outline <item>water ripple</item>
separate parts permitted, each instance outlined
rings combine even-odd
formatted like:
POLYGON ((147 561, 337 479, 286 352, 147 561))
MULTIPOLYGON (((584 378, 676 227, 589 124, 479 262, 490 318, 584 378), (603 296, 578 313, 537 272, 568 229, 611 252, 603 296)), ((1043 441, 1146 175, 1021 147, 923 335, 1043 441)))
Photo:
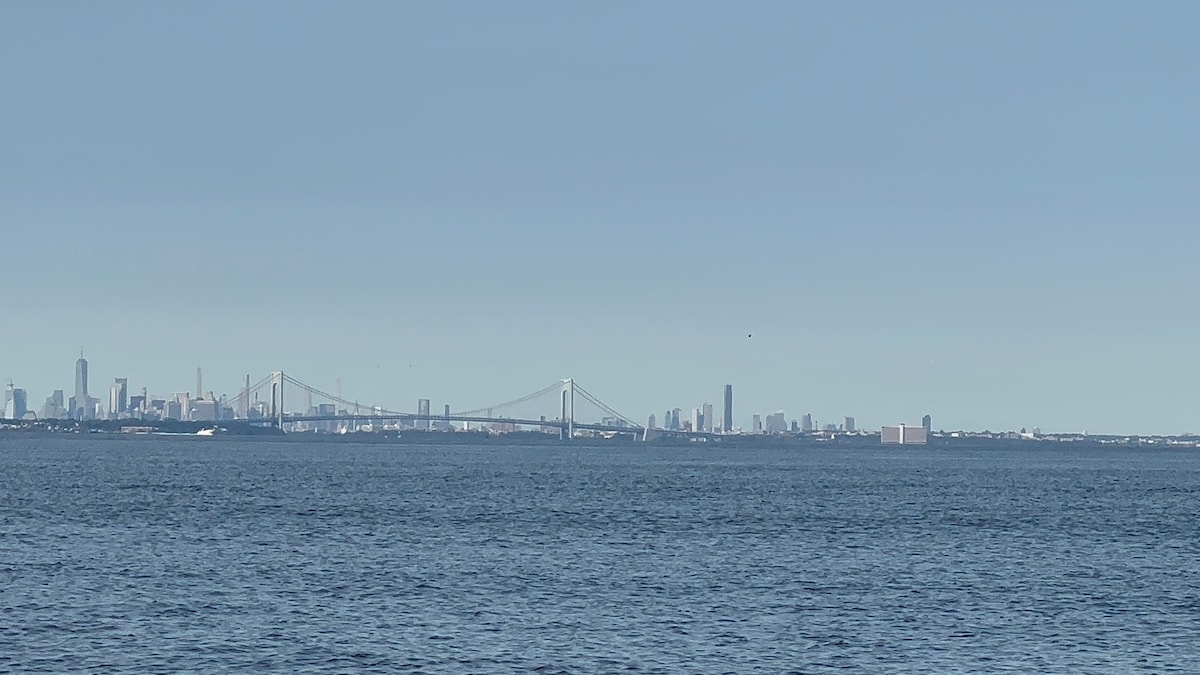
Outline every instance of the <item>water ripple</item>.
POLYGON ((0 670, 25 672, 294 671, 319 672, 962 672, 1200 672, 1200 566, 1194 544, 1200 537, 1200 456, 1181 451, 1105 450, 955 451, 642 449, 406 447, 158 439, 114 440, 0 437, 0 670))

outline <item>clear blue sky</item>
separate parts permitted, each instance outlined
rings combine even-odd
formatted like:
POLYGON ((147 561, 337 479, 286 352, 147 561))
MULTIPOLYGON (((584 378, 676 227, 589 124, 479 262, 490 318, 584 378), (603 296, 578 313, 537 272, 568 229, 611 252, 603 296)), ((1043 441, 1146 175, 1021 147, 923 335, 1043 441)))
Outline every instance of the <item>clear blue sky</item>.
POLYGON ((935 416, 935 427, 1173 433, 1200 429, 1197 219, 1200 214, 1200 94, 1193 71, 1200 60, 1200 4, 1088 2, 288 2, 7 2, 0 6, 0 229, 6 302, 0 333, 0 374, 28 388, 35 408, 53 387, 70 389, 77 349, 86 346, 97 394, 119 375, 159 393, 190 390, 199 364, 211 389, 234 391, 242 374, 281 369, 329 389, 340 375, 347 395, 409 410, 420 396, 470 409, 572 377, 631 417, 719 401, 723 383, 736 385, 738 425, 775 410, 831 421, 847 414, 870 426, 935 416))

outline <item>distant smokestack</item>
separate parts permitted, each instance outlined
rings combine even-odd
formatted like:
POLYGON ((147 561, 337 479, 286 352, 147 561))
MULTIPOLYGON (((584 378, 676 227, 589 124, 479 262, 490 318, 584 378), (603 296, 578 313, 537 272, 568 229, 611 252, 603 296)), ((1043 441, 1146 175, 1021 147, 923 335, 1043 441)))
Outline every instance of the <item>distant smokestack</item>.
POLYGON ((203 397, 202 391, 202 375, 201 368, 197 366, 196 373, 196 387, 195 394, 194 398, 199 399, 203 397))

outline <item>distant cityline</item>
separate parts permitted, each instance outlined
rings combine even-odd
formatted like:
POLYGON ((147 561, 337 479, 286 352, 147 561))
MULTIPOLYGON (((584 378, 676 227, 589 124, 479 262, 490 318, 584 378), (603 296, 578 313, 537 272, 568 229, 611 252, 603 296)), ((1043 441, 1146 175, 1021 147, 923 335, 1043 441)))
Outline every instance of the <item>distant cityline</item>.
POLYGON ((201 369, 197 368, 195 396, 190 392, 176 394, 171 398, 153 399, 143 387, 138 394, 130 395, 128 377, 115 378, 109 392, 107 408, 102 400, 90 395, 88 362, 82 353, 75 364, 75 379, 74 394, 68 398, 63 389, 55 389, 37 413, 29 409, 27 391, 9 382, 5 394, 4 418, 12 420, 48 419, 87 421, 107 419, 133 419, 199 421, 215 421, 225 418, 222 403, 211 391, 203 395, 201 369))
MULTIPOLYGON (((76 363, 73 395, 67 397, 64 389, 55 389, 36 413, 29 409, 27 391, 9 382, 5 392, 4 419, 22 421, 45 420, 123 420, 203 422, 229 420, 275 420, 282 423, 285 415, 292 418, 321 418, 292 422, 293 430, 354 431, 370 423, 359 424, 358 420, 383 410, 377 406, 360 406, 340 399, 340 383, 338 396, 326 395, 335 402, 312 404, 314 390, 308 387, 309 403, 304 413, 284 413, 272 389, 269 400, 252 399, 249 375, 241 393, 233 398, 204 391, 201 367, 196 369, 195 390, 166 397, 153 397, 143 388, 131 396, 128 377, 117 377, 108 391, 107 402, 90 394, 89 364, 82 351, 76 363)), ((847 416, 838 424, 819 425, 809 413, 789 421, 781 411, 767 415, 752 414, 750 430, 743 430, 734 423, 734 393, 732 384, 725 384, 723 394, 722 416, 717 419, 713 404, 707 403, 691 409, 689 417, 683 417, 683 408, 672 408, 665 411, 661 425, 655 415, 649 415, 644 427, 651 430, 687 434, 860 434, 854 417, 847 416)), ((452 430, 459 428, 448 422, 451 416, 449 404, 444 407, 444 423, 430 413, 430 400, 422 398, 417 401, 417 411, 410 421, 414 429, 452 430)), ((887 427, 883 432, 886 438, 890 429, 906 429, 906 435, 897 442, 919 442, 915 434, 919 428, 924 436, 932 432, 931 415, 925 415, 918 426, 887 427)), ((610 412, 597 423, 616 428, 640 427, 597 401, 601 409, 610 412)), ((567 420, 568 408, 564 397, 562 419, 567 420)), ((491 427, 504 430, 502 419, 491 427)), ((267 377, 254 387, 270 384, 267 377)), ((573 402, 569 415, 574 422, 573 402)), ((490 408, 486 417, 493 417, 490 408)))

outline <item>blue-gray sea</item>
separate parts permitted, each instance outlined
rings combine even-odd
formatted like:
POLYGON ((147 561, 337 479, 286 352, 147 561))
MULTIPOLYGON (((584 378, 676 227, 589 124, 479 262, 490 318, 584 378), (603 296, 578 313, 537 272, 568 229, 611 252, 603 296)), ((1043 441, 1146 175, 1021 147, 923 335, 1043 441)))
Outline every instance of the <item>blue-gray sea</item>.
POLYGON ((1037 445, 1006 448, 843 448, 447 447, 222 439, 106 439, 0 436, 0 671, 35 672, 620 672, 1059 672, 1200 672, 1200 451, 1037 445))

